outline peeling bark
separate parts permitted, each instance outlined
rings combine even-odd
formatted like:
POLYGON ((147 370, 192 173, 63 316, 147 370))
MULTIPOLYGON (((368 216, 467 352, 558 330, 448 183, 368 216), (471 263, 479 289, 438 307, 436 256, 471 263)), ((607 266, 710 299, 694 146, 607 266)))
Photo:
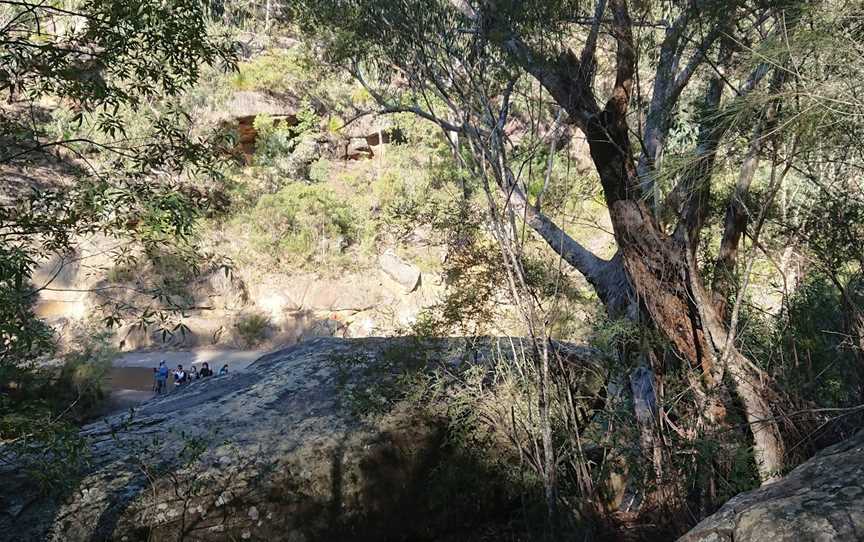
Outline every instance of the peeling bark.
POLYGON ((698 369, 709 388, 717 384, 712 378, 712 357, 707 355, 705 337, 688 288, 688 272, 684 246, 657 229, 652 216, 643 202, 619 201, 612 206, 611 211, 616 229, 616 237, 624 259, 624 263, 640 302, 650 316, 652 321, 669 339, 677 351, 689 361, 694 369, 698 369))

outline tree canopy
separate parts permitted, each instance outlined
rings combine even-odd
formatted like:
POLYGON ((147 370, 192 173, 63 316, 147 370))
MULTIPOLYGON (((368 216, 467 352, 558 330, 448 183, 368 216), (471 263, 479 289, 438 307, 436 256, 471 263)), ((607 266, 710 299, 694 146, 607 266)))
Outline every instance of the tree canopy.
MULTIPOLYGON (((75 247, 81 238, 97 234, 140 243, 148 250, 174 245, 193 261, 199 258, 188 241, 195 219, 219 204, 212 194, 187 182, 192 178, 219 175, 213 140, 192 136, 187 113, 169 104, 197 81, 204 65, 231 67, 235 56, 232 43, 209 32, 200 2, 101 1, 65 2, 4 1, 0 3, 0 93, 7 104, 0 110, 0 167, 6 177, 20 179, 21 187, 5 186, 0 209, 0 379, 0 435, 14 445, 3 454, 35 452, 34 458, 59 467, 65 463, 52 454, 72 453, 74 435, 52 401, 53 377, 41 374, 34 362, 56 345, 52 330, 33 315, 32 308, 41 290, 52 288, 52 280, 34 285, 30 279, 37 262, 52 254, 62 258, 56 273, 76 259, 75 247), (46 130, 46 111, 59 102, 68 105, 72 113, 63 132, 46 130), (54 174, 33 180, 26 171, 44 164, 54 174), (129 129, 132 116, 143 129, 132 134, 129 129), (38 443, 57 443, 48 454, 38 443)), ((119 303, 106 323, 113 324, 126 317, 153 324, 162 310, 172 310, 170 299, 155 288, 153 307, 133 307, 119 303)))

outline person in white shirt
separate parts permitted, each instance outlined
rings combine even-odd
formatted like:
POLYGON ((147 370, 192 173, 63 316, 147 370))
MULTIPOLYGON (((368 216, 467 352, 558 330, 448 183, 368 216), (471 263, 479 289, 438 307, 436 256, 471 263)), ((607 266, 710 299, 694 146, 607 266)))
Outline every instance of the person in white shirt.
POLYGON ((176 389, 183 385, 187 383, 188 379, 188 375, 184 370, 182 365, 178 365, 177 369, 173 372, 174 379, 174 383, 176 389))

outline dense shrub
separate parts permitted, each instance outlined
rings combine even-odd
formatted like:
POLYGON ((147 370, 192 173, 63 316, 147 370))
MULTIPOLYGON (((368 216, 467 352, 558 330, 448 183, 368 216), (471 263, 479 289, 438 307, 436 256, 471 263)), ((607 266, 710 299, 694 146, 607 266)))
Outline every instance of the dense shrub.
POLYGON ((301 51, 296 49, 283 52, 273 52, 259 56, 247 62, 239 63, 238 70, 231 82, 233 87, 239 90, 256 90, 260 89, 276 93, 293 91, 295 82, 299 79, 306 79, 311 68, 308 62, 308 58, 303 55, 301 51))
POLYGON ((291 184, 276 193, 263 196, 253 208, 236 218, 234 222, 247 226, 251 245, 259 252, 265 254, 277 262, 301 266, 317 262, 321 263, 339 254, 356 239, 352 208, 328 188, 315 185, 291 184))
POLYGON ((841 407, 853 405, 857 400, 857 375, 855 355, 847 347, 848 337, 845 330, 839 291, 825 278, 815 274, 810 276, 789 299, 785 315, 779 323, 779 336, 787 363, 784 373, 784 388, 820 406, 827 407, 841 407))
POLYGON ((110 332, 100 331, 87 336, 77 342, 76 349, 67 354, 57 374, 54 387, 54 400, 61 404, 74 404, 73 413, 82 421, 97 411, 106 397, 105 382, 108 377, 113 360, 118 352, 109 342, 110 332))
POLYGON ((0 452, 0 462, 9 462, 13 457, 20 471, 27 475, 45 491, 56 492, 67 488, 74 482, 77 470, 86 461, 87 449, 86 442, 78 435, 78 425, 98 414, 106 395, 104 388, 115 352, 108 342, 109 333, 90 330, 72 345, 72 350, 57 364, 22 366, 11 380, 0 380, 0 441, 5 442, 0 452))
POLYGON ((270 319, 267 315, 260 313, 255 312, 241 315, 240 315, 234 324, 234 329, 237 337, 244 347, 252 347, 257 345, 264 341, 271 323, 270 319))

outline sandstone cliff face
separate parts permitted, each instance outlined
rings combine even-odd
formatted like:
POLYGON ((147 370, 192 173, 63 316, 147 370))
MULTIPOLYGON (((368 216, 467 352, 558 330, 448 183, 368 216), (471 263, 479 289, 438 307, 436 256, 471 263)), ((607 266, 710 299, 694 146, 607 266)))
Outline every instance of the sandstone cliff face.
MULTIPOLYGON (((221 268, 209 270, 184 285, 185 293, 172 301, 184 308, 182 321, 187 331, 166 338, 157 325, 145 331, 133 320, 118 329, 113 342, 123 351, 158 348, 194 348, 216 346, 239 348, 262 347, 291 343, 317 336, 352 338, 395 334, 396 330, 410 326, 424 308, 432 306, 441 299, 443 286, 439 277, 423 277, 418 267, 386 251, 378 262, 361 272, 345 272, 335 277, 323 277, 315 273, 282 271, 264 274, 260 269, 239 269, 229 274, 221 268), (265 317, 268 323, 257 344, 249 345, 237 334, 236 325, 251 315, 265 317)), ((42 291, 34 311, 55 329, 63 341, 72 340, 101 311, 100 306, 121 299, 133 306, 146 307, 153 299, 146 287, 134 282, 118 282, 92 268, 112 269, 114 265, 108 252, 116 243, 105 237, 82 239, 74 258, 88 263, 74 262, 70 264, 58 256, 47 261, 34 272, 34 284, 41 285, 50 283, 55 290, 42 291), (133 293, 133 288, 141 288, 143 292, 133 293)))
MULTIPOLYGON (((180 391, 147 402, 133 414, 116 415, 83 428, 91 444, 92 464, 70 496, 51 502, 25 494, 15 471, 0 467, 4 487, 0 511, 0 539, 69 541, 90 540, 400 540, 447 539, 449 528, 483 520, 491 510, 502 510, 493 486, 487 499, 476 498, 466 474, 483 481, 494 477, 449 448, 441 420, 400 403, 374 418, 357 415, 357 401, 375 402, 376 394, 366 393, 375 382, 389 378, 396 359, 422 371, 430 365, 444 363, 453 371, 465 363, 464 341, 447 339, 419 342, 413 339, 354 339, 316 338, 262 357, 245 371, 195 382, 180 391), (453 486, 437 490, 435 480, 443 472, 453 486), (453 465, 462 465, 465 471, 452 471, 453 465)), ((474 348, 469 363, 482 363, 484 355, 474 348)), ((450 534, 453 540, 466 539, 462 534, 450 534)))
POLYGON ((738 495, 683 537, 678 542, 839 542, 864 540, 864 431, 846 441, 826 449, 815 457, 801 465, 781 480, 756 490, 738 495))

